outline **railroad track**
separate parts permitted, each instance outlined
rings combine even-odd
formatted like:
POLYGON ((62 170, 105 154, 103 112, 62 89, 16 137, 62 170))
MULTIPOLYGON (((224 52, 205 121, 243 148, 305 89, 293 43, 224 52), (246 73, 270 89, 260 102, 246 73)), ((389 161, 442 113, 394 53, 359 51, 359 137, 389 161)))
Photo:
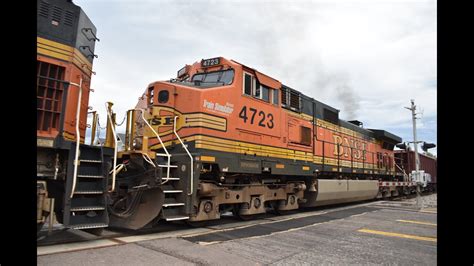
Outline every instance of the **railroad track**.
MULTIPOLYGON (((416 195, 400 195, 402 196, 392 197, 388 199, 376 199, 359 202, 308 208, 292 211, 288 213, 280 215, 269 213, 259 215, 248 221, 243 221, 230 215, 223 215, 221 219, 210 221, 200 227, 192 226, 184 222, 174 222, 172 223, 161 221, 153 228, 142 229, 137 231, 111 228, 105 229, 103 235, 99 236, 93 235, 80 230, 70 229, 62 228, 64 229, 54 230, 49 236, 47 230, 42 230, 38 236, 37 245, 39 247, 59 245, 101 240, 108 240, 120 243, 120 238, 137 236, 141 236, 145 238, 149 235, 163 234, 164 236, 171 235, 180 235, 179 231, 183 231, 187 232, 197 228, 208 229, 213 229, 227 225, 231 228, 267 222, 276 218, 283 219, 289 218, 295 215, 304 215, 312 212, 316 213, 343 208, 353 208, 366 205, 380 208, 397 209, 401 209, 409 211, 419 211, 413 204, 407 204, 400 206, 391 206, 389 202, 402 202, 411 199, 416 198, 416 195)), ((422 193, 422 197, 433 193, 422 193)), ((44 228, 48 228, 46 224, 44 228)))

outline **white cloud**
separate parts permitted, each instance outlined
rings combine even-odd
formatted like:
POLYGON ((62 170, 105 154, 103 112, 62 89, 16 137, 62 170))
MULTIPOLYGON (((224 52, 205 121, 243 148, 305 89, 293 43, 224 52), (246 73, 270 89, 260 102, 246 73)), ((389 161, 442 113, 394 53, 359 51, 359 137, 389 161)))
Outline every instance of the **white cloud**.
POLYGON ((417 106, 424 109, 424 117, 429 117, 431 122, 420 121, 419 134, 436 143, 436 72, 437 26, 435 1, 261 1, 76 1, 96 25, 101 42, 96 45, 96 53, 100 55, 93 65, 97 75, 93 77, 92 84, 96 90, 91 99, 91 104, 101 110, 101 117, 105 118, 104 101, 114 101, 119 120, 126 110, 135 106, 137 99, 151 81, 170 79, 176 75, 176 71, 186 64, 214 56, 223 56, 253 67, 310 96, 341 110, 340 117, 344 119, 359 119, 368 127, 386 129, 398 134, 402 137, 411 139, 411 116, 409 111, 403 108, 410 105, 410 99, 415 99, 417 106))

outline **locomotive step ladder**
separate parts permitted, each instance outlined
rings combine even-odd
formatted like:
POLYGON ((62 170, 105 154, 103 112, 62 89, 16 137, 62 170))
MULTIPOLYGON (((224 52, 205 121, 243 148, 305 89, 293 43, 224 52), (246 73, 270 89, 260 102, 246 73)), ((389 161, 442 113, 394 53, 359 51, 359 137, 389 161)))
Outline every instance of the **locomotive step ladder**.
MULTIPOLYGON (((162 206, 161 217, 167 221, 172 221, 185 220, 189 219, 186 203, 187 196, 190 196, 186 192, 186 184, 188 180, 182 180, 179 175, 179 171, 178 166, 172 163, 171 159, 172 155, 168 151, 157 131, 149 124, 144 115, 145 111, 142 109, 133 109, 141 113, 141 117, 143 121, 153 133, 160 143, 164 153, 157 153, 156 155, 164 158, 165 162, 159 162, 156 167, 160 168, 162 187, 165 198, 164 204, 162 206)), ((176 124, 178 116, 174 117, 173 131, 179 141, 187 153, 191 160, 191 166, 193 163, 193 158, 179 136, 176 131, 176 124)), ((191 181, 193 176, 192 172, 194 168, 190 167, 191 171, 191 181)), ((147 160, 146 156, 143 158, 151 164, 155 164, 147 160)), ((191 191, 192 189, 192 181, 191 183, 191 191)))
POLYGON ((64 201, 63 223, 65 227, 76 229, 90 229, 107 227, 109 223, 107 208, 106 194, 108 189, 107 182, 107 172, 106 168, 110 161, 111 155, 106 153, 103 147, 85 145, 81 144, 79 148, 79 159, 75 162, 76 155, 74 149, 71 149, 68 161, 68 169, 74 169, 77 162, 77 171, 75 181, 74 178, 74 171, 68 171, 66 183, 66 191, 64 201))
MULTIPOLYGON (((186 214, 185 193, 183 190, 183 180, 177 175, 179 174, 176 165, 170 165, 171 169, 170 173, 172 177, 166 177, 166 176, 162 178, 162 187, 165 198, 164 202, 162 206, 162 218, 168 221, 186 220, 190 217, 186 214)), ((157 165, 161 168, 162 172, 166 172, 168 167, 167 165, 157 165)))
MULTIPOLYGON (((168 221, 188 220, 190 211, 190 197, 193 193, 194 173, 194 160, 186 145, 184 143, 177 132, 177 122, 178 116, 174 116, 173 132, 185 152, 181 155, 190 159, 189 174, 189 179, 187 176, 183 176, 183 180, 179 178, 180 169, 175 165, 160 165, 158 166, 167 168, 167 173, 171 173, 174 179, 171 179, 169 174, 167 174, 167 178, 164 183, 168 183, 162 187, 165 195, 165 199, 162 210, 162 218, 168 221)), ((166 154, 169 154, 163 145, 166 154)), ((181 172, 185 172, 184 168, 181 172)), ((161 139, 158 136, 162 145, 161 139)), ((179 154, 178 157, 182 157, 179 154)))

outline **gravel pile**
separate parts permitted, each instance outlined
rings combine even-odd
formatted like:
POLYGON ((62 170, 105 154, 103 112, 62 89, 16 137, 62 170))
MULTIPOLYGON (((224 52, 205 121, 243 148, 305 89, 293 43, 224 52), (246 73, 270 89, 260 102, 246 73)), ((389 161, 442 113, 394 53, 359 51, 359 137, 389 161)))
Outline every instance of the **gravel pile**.
MULTIPOLYGON (((422 200, 423 206, 425 208, 431 207, 429 208, 436 208, 437 206, 437 194, 435 193, 433 194, 422 196, 422 200)), ((416 204, 416 197, 415 197, 408 200, 407 201, 411 203, 416 204)))

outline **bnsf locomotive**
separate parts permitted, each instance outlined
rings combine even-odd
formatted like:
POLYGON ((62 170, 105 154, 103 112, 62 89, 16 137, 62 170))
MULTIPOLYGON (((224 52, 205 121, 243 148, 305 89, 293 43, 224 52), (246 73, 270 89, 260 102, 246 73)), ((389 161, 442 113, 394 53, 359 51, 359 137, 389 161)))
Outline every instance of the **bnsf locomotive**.
MULTIPOLYGON (((362 128, 360 122, 339 120, 339 110, 309 97, 246 65, 220 57, 202 60, 179 70, 176 79, 154 82, 149 85, 134 108, 127 111, 126 130, 123 149, 118 151, 115 117, 112 108, 112 103, 108 103, 106 141, 103 146, 85 145, 84 140, 92 61, 94 57, 95 28, 80 8, 69 2, 38 0, 38 7, 38 203, 38 225, 42 224, 48 214, 54 211, 59 221, 67 227, 92 230, 108 226, 135 229, 151 226, 161 220, 171 221, 184 220, 190 223, 219 219, 221 214, 229 211, 244 219, 272 210, 278 213, 301 208, 365 200, 413 192, 414 184, 396 170, 393 148, 402 139, 384 130, 362 128)), ((93 134, 97 123, 95 118, 92 123, 93 134)))
POLYGON ((94 54, 95 42, 100 40, 96 37, 96 28, 81 8, 69 1, 51 0, 37 0, 37 7, 37 171, 37 224, 40 229, 49 214, 55 213, 58 221, 72 228, 94 230, 108 225, 109 221, 106 209, 107 177, 106 171, 114 149, 97 146, 85 145, 84 141, 88 111, 93 59, 98 56, 94 54), (91 211, 95 212, 94 222, 89 222, 83 217, 91 211))

